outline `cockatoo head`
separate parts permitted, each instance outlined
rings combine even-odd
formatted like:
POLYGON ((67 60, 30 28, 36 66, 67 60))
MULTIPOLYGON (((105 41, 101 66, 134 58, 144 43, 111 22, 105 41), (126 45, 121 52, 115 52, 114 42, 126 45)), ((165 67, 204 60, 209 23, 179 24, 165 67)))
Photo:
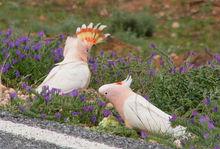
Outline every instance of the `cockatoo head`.
POLYGON ((104 96, 108 99, 114 104, 116 102, 120 100, 126 99, 132 91, 130 88, 131 82, 132 84, 132 80, 131 76, 128 76, 124 81, 108 84, 106 84, 100 87, 98 91, 99 91, 100 94, 104 96))
POLYGON ((93 27, 93 23, 91 23, 87 26, 84 24, 83 23, 82 27, 78 27, 76 31, 76 37, 69 37, 67 38, 63 54, 65 59, 65 57, 75 58, 79 58, 84 61, 87 61, 88 56, 91 49, 93 45, 95 45, 101 42, 109 36, 111 34, 103 34, 102 30, 108 26, 104 25, 101 25, 100 23, 93 27))

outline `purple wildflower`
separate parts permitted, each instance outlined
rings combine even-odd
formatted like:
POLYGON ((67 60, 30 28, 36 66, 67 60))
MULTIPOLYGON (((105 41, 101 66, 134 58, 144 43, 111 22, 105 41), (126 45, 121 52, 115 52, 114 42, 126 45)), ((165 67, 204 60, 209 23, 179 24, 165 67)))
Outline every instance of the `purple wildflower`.
POLYGON ((216 113, 217 111, 218 113, 218 108, 219 107, 215 106, 212 111, 216 113))
POLYGON ((106 117, 107 117, 113 113, 109 110, 106 109, 102 111, 103 116, 106 117))
POLYGON ((214 149, 220 149, 220 146, 219 145, 215 145, 214 149))
POLYGON ((49 45, 52 41, 52 39, 46 39, 45 41, 45 45, 49 45))
POLYGON ((15 72, 15 74, 16 78, 20 77, 20 73, 17 69, 15 72))
POLYGON ((187 68, 184 66, 183 66, 179 68, 179 72, 182 74, 187 72, 187 68))
POLYGON ((31 86, 30 86, 26 83, 22 83, 22 85, 21 85, 23 89, 24 89, 28 92, 32 91, 31 90, 31 86))
POLYGON ((92 112, 94 110, 94 106, 90 105, 88 106, 83 106, 82 109, 84 112, 92 112))
POLYGON ((154 77, 156 74, 156 70, 154 69, 150 69, 149 71, 149 75, 150 77, 154 77))
POLYGON ((43 37, 45 35, 44 31, 41 31, 37 33, 39 37, 43 37))
POLYGON ((95 115, 93 115, 90 120, 91 120, 92 123, 96 123, 97 119, 95 115))
POLYGON ((108 65, 112 67, 114 67, 116 65, 115 61, 111 60, 108 60, 108 65))
POLYGON ((144 131, 140 131, 140 136, 142 139, 146 139, 148 136, 148 134, 144 131))
POLYGON ((64 34, 60 34, 59 37, 59 38, 63 40, 65 37, 65 35, 64 34))
POLYGON ((100 56, 103 57, 104 55, 104 51, 102 49, 100 52, 100 56))
POLYGON ((41 59, 41 55, 37 54, 36 53, 33 57, 36 61, 40 61, 41 59))
POLYGON ((30 46, 26 45, 23 47, 24 52, 25 51, 29 51, 30 50, 30 46))
POLYGON ((124 121, 121 117, 120 115, 115 115, 115 117, 120 124, 123 124, 124 122, 124 121))
POLYGON ((173 122, 174 120, 175 122, 177 118, 178 117, 174 114, 173 113, 169 119, 169 121, 173 122))
POLYGON ((209 105, 211 101, 210 97, 208 97, 204 99, 203 102, 205 105, 209 105))
POLYGON ((214 124, 212 123, 214 122, 209 121, 208 124, 208 129, 210 129, 210 130, 215 128, 214 124))
POLYGON ((191 117, 189 121, 193 124, 195 123, 195 121, 194 117, 191 117))
POLYGON ((215 54, 214 57, 216 61, 220 64, 220 54, 215 54))
POLYGON ((70 115, 74 116, 78 116, 80 113, 81 112, 74 111, 70 113, 72 114, 70 115))
POLYGON ((209 135, 210 134, 206 132, 206 133, 203 134, 204 139, 208 139, 209 135))
POLYGON ((110 53, 111 57, 116 57, 116 53, 117 52, 113 51, 110 53))
POLYGON ((60 112, 56 112, 54 116, 55 116, 56 119, 61 119, 62 116, 60 112))
POLYGON ((12 32, 12 29, 8 29, 6 32, 6 36, 8 37, 11 36, 12 32))
POLYGON ((195 110, 192 111, 192 116, 197 116, 198 114, 199 113, 195 110))
POLYGON ((9 48, 14 48, 15 47, 15 43, 11 41, 8 43, 9 48))
POLYGON ((105 107, 106 103, 107 102, 99 101, 98 100, 98 105, 101 107, 105 107))
POLYGON ((84 102, 86 99, 85 95, 81 95, 79 96, 80 100, 80 101, 84 102))
POLYGON ((41 113, 40 116, 42 119, 46 119, 47 115, 45 113, 41 113))
POLYGON ((12 66, 8 63, 7 63, 3 66, 4 67, 0 69, 2 69, 2 73, 7 73, 11 67, 12 66))
POLYGON ((203 115, 199 117, 201 118, 199 120, 201 124, 209 121, 209 117, 207 115, 203 115))
POLYGON ((11 101, 12 100, 16 98, 17 98, 17 93, 15 92, 13 92, 9 94, 10 96, 11 101))
POLYGON ((79 95, 78 90, 72 90, 69 95, 72 97, 77 97, 79 95))
POLYGON ((149 46, 149 48, 154 49, 156 48, 156 45, 153 43, 152 42, 149 46))
POLYGON ((32 48, 34 51, 37 51, 41 49, 42 48, 42 44, 40 43, 35 44, 32 48))

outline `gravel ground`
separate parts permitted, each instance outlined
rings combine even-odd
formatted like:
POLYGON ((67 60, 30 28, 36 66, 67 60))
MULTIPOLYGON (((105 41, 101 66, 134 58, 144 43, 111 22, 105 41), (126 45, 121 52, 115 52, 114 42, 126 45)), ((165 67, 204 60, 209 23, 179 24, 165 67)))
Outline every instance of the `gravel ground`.
POLYGON ((53 144, 51 144, 44 142, 34 140, 23 138, 19 136, 15 136, 11 134, 3 132, 0 131, 0 148, 3 149, 61 149, 61 147, 59 147, 53 144))
POLYGON ((98 132, 91 131, 82 127, 68 125, 57 123, 59 122, 45 121, 47 120, 42 121, 41 119, 31 118, 26 117, 22 115, 15 115, 5 111, 0 111, 0 118, 4 120, 8 120, 17 123, 21 123, 30 126, 36 126, 41 128, 50 130, 55 131, 59 133, 64 133, 68 135, 79 137, 85 139, 87 139, 91 141, 95 141, 99 143, 103 143, 107 145, 116 147, 121 148, 125 148, 125 149, 129 148, 136 149, 162 149, 167 148, 158 144, 154 144, 145 142, 141 140, 136 140, 129 138, 100 133, 98 132))

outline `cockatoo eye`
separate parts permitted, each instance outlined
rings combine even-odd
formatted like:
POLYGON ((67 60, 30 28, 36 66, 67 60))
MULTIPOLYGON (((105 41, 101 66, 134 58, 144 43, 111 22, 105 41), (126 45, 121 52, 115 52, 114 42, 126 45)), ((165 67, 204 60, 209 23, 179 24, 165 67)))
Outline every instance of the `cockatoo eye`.
POLYGON ((107 95, 107 92, 105 92, 105 95, 107 95))

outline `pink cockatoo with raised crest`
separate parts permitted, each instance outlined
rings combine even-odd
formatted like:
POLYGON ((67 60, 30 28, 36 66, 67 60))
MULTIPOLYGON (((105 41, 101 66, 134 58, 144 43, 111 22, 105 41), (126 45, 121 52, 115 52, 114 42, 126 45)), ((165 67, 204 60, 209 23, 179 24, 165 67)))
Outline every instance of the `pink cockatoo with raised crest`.
POLYGON ((89 84, 90 78, 90 72, 87 61, 88 59, 89 53, 92 46, 97 44, 101 42, 107 38, 110 34, 104 34, 103 31, 105 27, 106 29, 106 25, 101 25, 100 23, 94 26, 93 27, 93 23, 91 23, 87 26, 83 23, 82 27, 78 27, 76 31, 76 37, 69 36, 66 40, 64 49, 63 54, 64 58, 61 62, 56 64, 56 65, 49 73, 43 82, 37 87, 36 91, 41 94, 43 86, 48 86, 50 90, 51 89, 53 88, 60 89, 62 94, 63 93, 68 93, 72 91, 72 90, 79 89, 87 88, 89 84))
POLYGON ((132 80, 131 76, 128 76, 124 81, 113 83, 108 84, 104 85, 99 88, 99 93, 106 97, 114 106, 122 118, 125 122, 126 127, 131 128, 136 128, 145 131, 168 134, 173 136, 176 137, 184 136, 186 133, 186 128, 182 126, 180 126, 172 127, 171 124, 170 120, 171 116, 168 114, 164 112, 152 104, 143 97, 140 95, 132 91, 130 87, 132 80))

